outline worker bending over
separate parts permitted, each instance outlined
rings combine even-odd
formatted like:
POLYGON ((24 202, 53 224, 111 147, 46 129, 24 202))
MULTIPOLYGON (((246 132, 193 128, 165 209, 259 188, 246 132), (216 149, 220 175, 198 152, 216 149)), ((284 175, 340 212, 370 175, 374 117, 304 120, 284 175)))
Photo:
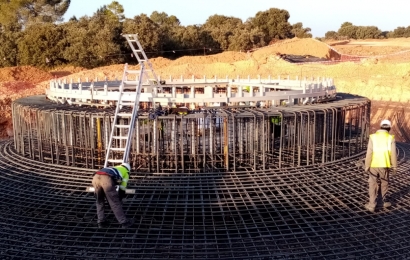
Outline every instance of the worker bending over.
POLYGON ((397 164, 396 145, 394 135, 389 134, 391 127, 391 122, 388 120, 382 120, 380 127, 381 129, 370 135, 365 162, 365 172, 369 173, 369 202, 364 206, 367 210, 373 213, 378 205, 377 202, 379 195, 381 195, 381 201, 384 208, 390 207, 391 203, 386 200, 386 196, 388 189, 389 179, 389 175, 396 175, 397 164))
POLYGON ((93 184, 96 199, 96 203, 98 222, 98 227, 101 228, 107 227, 109 223, 105 218, 104 210, 105 206, 105 200, 106 198, 116 218, 123 228, 129 228, 133 223, 133 219, 127 219, 124 213, 122 206, 122 200, 125 196, 126 187, 129 179, 130 165, 127 163, 122 163, 121 165, 113 167, 106 167, 96 172, 93 178, 92 184, 93 184), (117 193, 116 189, 116 185, 119 185, 119 189, 117 193))

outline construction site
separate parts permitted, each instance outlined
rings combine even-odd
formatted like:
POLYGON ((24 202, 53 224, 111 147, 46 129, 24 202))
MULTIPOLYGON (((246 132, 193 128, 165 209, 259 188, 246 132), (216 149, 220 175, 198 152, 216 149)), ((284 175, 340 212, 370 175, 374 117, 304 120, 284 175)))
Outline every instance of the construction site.
POLYGON ((405 44, 394 44, 392 54, 376 44, 366 53, 356 52, 349 41, 324 44, 312 39, 292 39, 250 52, 227 52, 207 57, 184 57, 171 62, 160 57, 149 61, 136 35, 124 35, 138 61, 138 66, 123 64, 91 70, 68 68, 49 74, 33 68, 14 68, 0 72, 2 114, 0 119, 1 133, 4 138, 0 143, 0 213, 0 255, 2 259, 314 259, 408 259, 410 246, 410 185, 410 136, 407 116, 410 91, 408 86, 410 53, 405 44), (382 119, 389 119, 393 122, 392 132, 396 137, 399 163, 398 173, 388 186, 392 207, 369 213, 364 206, 368 199, 368 175, 364 172, 363 163, 370 134, 377 130, 382 119), (95 202, 91 181, 96 170, 123 162, 129 162, 132 168, 123 206, 125 213, 136 221, 132 228, 122 230, 111 212, 107 215, 111 223, 108 228, 98 229, 95 202))

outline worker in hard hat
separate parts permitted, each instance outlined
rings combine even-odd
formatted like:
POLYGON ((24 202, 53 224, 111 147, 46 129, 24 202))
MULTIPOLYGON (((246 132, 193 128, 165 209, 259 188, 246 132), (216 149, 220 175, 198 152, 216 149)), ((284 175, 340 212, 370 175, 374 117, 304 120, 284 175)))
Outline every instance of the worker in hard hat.
POLYGON ((391 206, 391 203, 386 200, 386 196, 388 189, 389 179, 390 175, 396 175, 397 164, 396 145, 394 135, 389 134, 391 127, 391 122, 388 120, 383 120, 380 125, 380 129, 376 131, 376 133, 370 135, 367 150, 365 162, 365 172, 369 173, 369 202, 364 206, 367 210, 373 213, 380 204, 381 204, 383 208, 387 208, 391 206), (379 198, 379 194, 381 194, 381 198, 379 198), (380 203, 378 204, 378 198, 380 203))
POLYGON ((130 227, 133 223, 133 219, 127 219, 124 213, 122 206, 122 200, 125 196, 126 189, 129 178, 129 173, 131 168, 128 163, 122 163, 121 165, 113 167, 107 167, 103 168, 95 173, 92 183, 93 185, 96 198, 96 202, 98 222, 98 227, 101 228, 107 227, 109 223, 105 218, 104 210, 105 208, 105 199, 107 200, 117 220, 122 226, 124 228, 130 227), (117 193, 116 186, 120 185, 117 193))

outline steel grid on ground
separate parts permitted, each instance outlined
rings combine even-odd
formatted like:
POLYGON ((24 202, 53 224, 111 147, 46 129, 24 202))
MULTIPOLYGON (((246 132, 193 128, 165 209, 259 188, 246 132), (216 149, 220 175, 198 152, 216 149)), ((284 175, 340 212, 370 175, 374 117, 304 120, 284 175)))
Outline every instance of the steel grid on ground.
POLYGON ((398 144, 399 154, 399 174, 392 179, 390 193, 393 206, 388 210, 381 209, 374 214, 367 213, 363 206, 367 199, 367 178, 355 164, 363 158, 362 154, 328 163, 276 170, 268 170, 187 174, 155 174, 143 177, 131 176, 130 188, 136 188, 136 194, 127 195, 124 208, 128 216, 136 219, 136 226, 128 230, 120 229, 113 216, 108 215, 112 223, 108 229, 97 229, 95 203, 92 194, 85 192, 85 187, 90 186, 93 170, 48 164, 28 159, 15 152, 12 142, 1 142, 0 147, 0 223, 0 259, 7 259, 241 259, 408 259, 410 246, 410 196, 409 192, 410 144, 398 144))

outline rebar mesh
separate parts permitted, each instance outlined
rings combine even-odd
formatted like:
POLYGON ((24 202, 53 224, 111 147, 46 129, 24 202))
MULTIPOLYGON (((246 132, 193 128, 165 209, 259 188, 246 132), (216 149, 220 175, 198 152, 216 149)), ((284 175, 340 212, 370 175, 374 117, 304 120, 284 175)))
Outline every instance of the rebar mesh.
POLYGON ((123 205, 127 215, 136 219, 135 227, 128 229, 120 229, 113 215, 107 215, 112 222, 108 229, 97 229, 95 202, 92 194, 85 192, 85 187, 90 185, 93 170, 49 164, 29 159, 17 153, 11 142, 2 142, 0 146, 0 200, 0 259, 247 259, 408 259, 410 246, 410 196, 409 192, 410 144, 398 144, 399 154, 399 174, 392 179, 389 194, 393 205, 389 210, 381 209, 374 214, 367 213, 363 206, 367 199, 367 177, 355 164, 363 157, 362 153, 337 161, 300 167, 290 167, 286 169, 250 170, 189 174, 164 173, 142 177, 133 173, 129 187, 136 189, 136 193, 127 195, 123 205))

